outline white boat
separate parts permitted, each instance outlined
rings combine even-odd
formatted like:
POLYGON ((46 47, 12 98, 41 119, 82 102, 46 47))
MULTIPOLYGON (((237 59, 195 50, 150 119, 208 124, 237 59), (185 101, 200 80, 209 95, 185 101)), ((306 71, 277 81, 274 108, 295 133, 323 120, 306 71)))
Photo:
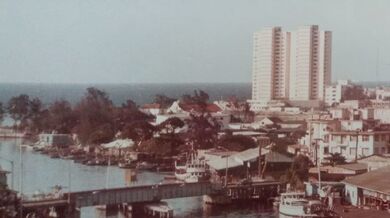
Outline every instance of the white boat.
POLYGON ((173 216, 173 209, 165 202, 157 202, 159 203, 154 203, 146 204, 144 207, 144 215, 149 216, 147 217, 166 218, 172 218, 173 216))
POLYGON ((206 162, 206 160, 196 158, 195 155, 191 155, 191 156, 184 165, 179 165, 175 162, 175 175, 176 179, 188 182, 197 182, 208 178, 210 174, 209 172, 209 168, 206 162))
POLYGON ((305 197, 305 193, 301 192, 293 192, 291 193, 282 193, 280 197, 279 210, 279 218, 303 217, 312 218, 338 217, 333 212, 329 210, 323 205, 321 201, 317 200, 307 200, 305 197))

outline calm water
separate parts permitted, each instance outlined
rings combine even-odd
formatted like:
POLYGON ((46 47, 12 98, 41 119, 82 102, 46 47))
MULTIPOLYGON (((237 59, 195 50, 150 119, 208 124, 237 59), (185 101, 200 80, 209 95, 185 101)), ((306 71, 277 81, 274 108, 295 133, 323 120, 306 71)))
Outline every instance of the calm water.
POLYGON ((38 97, 45 103, 50 103, 57 99, 65 99, 75 104, 84 94, 87 87, 95 87, 103 90, 107 92, 114 103, 118 105, 127 101, 127 99, 131 99, 139 105, 152 102, 156 94, 164 94, 174 98, 178 98, 185 94, 193 94, 194 89, 200 89, 206 91, 210 96, 211 100, 229 97, 233 95, 241 99, 246 99, 250 98, 251 86, 249 83, 205 83, 183 84, 46 84, 21 83, 9 84, 0 83, 0 102, 6 103, 11 97, 23 94, 27 94, 32 97, 38 97))
MULTIPOLYGON (((130 181, 130 170, 126 170, 115 167, 111 167, 108 171, 107 167, 93 166, 87 166, 76 164, 71 161, 58 159, 52 159, 44 155, 30 151, 22 149, 23 167, 23 193, 33 193, 38 190, 45 191, 50 191, 52 186, 57 185, 65 186, 67 190, 76 191, 96 189, 108 187, 121 187, 131 185, 141 185, 157 183, 161 181, 164 175, 148 172, 138 172, 137 177, 137 181, 130 181), (107 172, 109 176, 107 181, 107 172), (71 177, 71 182, 68 181, 71 177)), ((229 217, 242 217, 246 218, 255 217, 275 217, 273 211, 265 210, 263 206, 258 204, 223 207, 217 207, 203 206, 201 198, 184 198, 167 201, 174 210, 175 217, 210 217, 214 218, 229 217)), ((18 146, 15 146, 15 140, 4 140, 0 142, 0 157, 14 161, 14 172, 15 170, 14 185, 15 189, 19 190, 20 162, 20 151, 18 146)), ((93 207, 88 208, 83 208, 81 213, 82 217, 104 217, 93 207)), ((4 160, 0 160, 1 167, 11 171, 11 164, 4 160)), ((9 174, 9 183, 10 185, 13 177, 9 174)))

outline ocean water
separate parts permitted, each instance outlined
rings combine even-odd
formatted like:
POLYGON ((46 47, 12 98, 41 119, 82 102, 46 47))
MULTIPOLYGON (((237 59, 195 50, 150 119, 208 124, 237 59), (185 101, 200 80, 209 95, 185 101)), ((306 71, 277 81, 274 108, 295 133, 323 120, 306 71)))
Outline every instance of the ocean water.
POLYGON ((247 83, 205 83, 183 84, 56 84, 20 83, 0 83, 0 102, 6 103, 11 97, 22 94, 26 94, 32 97, 39 97, 44 103, 48 104, 57 99, 65 99, 74 104, 81 99, 88 87, 95 87, 103 90, 107 92, 113 102, 117 105, 122 103, 129 99, 131 99, 139 105, 151 102, 156 94, 164 94, 174 98, 178 98, 184 94, 192 94, 195 89, 200 89, 206 91, 209 95, 211 100, 222 99, 226 98, 230 96, 235 96, 242 100, 250 98, 251 90, 251 84, 247 83))

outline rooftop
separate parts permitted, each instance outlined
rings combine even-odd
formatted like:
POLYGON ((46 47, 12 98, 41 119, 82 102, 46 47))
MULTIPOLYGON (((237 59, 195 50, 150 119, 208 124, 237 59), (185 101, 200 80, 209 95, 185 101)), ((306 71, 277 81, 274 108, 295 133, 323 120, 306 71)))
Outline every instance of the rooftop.
POLYGON ((386 166, 388 167, 379 168, 381 169, 371 171, 363 174, 347 178, 343 181, 344 183, 354 185, 362 188, 387 194, 390 194, 390 166, 386 166))

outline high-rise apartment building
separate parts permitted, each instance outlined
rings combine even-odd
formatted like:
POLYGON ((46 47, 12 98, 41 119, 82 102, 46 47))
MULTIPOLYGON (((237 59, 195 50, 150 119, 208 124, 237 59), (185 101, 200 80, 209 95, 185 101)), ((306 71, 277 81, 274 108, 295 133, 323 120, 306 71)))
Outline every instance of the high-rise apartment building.
POLYGON ((282 32, 281 27, 269 27, 271 28, 266 28, 261 31, 254 34, 253 68, 253 73, 252 100, 259 101, 269 101, 275 99, 286 99, 288 94, 288 74, 289 69, 288 65, 289 57, 289 45, 290 33, 282 32))
POLYGON ((331 52, 332 36, 330 31, 320 31, 317 25, 300 27, 291 33, 282 31, 281 27, 274 27, 266 28, 254 34, 253 72, 252 87, 252 102, 268 102, 274 100, 286 100, 299 101, 324 100, 325 96, 325 87, 331 83, 331 52))

